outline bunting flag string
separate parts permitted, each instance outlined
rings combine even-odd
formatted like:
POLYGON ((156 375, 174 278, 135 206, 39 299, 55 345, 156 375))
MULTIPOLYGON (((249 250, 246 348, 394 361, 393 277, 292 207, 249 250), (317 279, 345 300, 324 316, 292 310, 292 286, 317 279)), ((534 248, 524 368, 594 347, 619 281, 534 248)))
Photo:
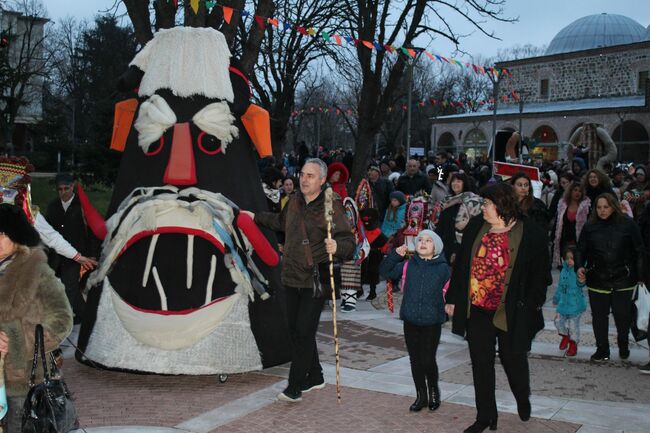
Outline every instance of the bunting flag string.
MULTIPOLYGON (((320 37, 326 42, 333 43, 340 47, 344 41, 353 46, 363 46, 370 50, 380 52, 385 51, 391 54, 403 54, 415 59, 419 54, 424 53, 431 61, 456 66, 474 73, 483 75, 490 74, 497 79, 502 75, 513 77, 507 69, 479 65, 461 61, 452 57, 447 57, 424 50, 387 44, 381 44, 375 41, 362 40, 330 33, 324 30, 319 31, 313 27, 305 27, 271 17, 266 17, 250 13, 246 9, 238 10, 229 6, 218 4, 215 0, 190 0, 191 9, 197 14, 200 1, 204 2, 208 11, 217 6, 223 9, 224 22, 230 24, 234 12, 238 12, 242 19, 252 16, 254 21, 260 30, 264 30, 267 24, 280 29, 296 31, 305 37, 320 37)), ((176 8, 179 0, 171 0, 176 8)))
MULTIPOLYGON (((430 98, 427 100, 421 100, 414 103, 420 110, 428 105, 433 106, 439 106, 444 108, 451 107, 455 107, 473 110, 486 106, 494 105, 494 98, 475 101, 463 101, 445 100, 430 98)), ((352 108, 343 109, 338 107, 316 106, 310 106, 292 112, 291 116, 296 117, 305 114, 319 113, 341 115, 346 114, 351 115, 357 112, 352 108)), ((519 96, 514 89, 511 93, 503 95, 498 99, 503 103, 511 102, 515 102, 519 101, 519 96)), ((387 107, 389 112, 402 110, 407 111, 409 107, 405 104, 387 107)))

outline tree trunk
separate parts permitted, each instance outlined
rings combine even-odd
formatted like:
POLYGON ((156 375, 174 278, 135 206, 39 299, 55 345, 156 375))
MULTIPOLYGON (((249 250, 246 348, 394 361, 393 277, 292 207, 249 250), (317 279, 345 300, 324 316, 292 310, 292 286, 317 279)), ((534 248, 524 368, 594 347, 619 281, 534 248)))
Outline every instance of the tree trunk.
POLYGON ((149 16, 149 0, 123 0, 134 28, 136 38, 140 44, 143 45, 154 37, 151 29, 151 24, 149 16))
POLYGON ((156 20, 155 25, 156 30, 168 28, 171 28, 175 26, 175 18, 177 10, 177 6, 174 6, 173 2, 162 0, 158 0, 154 2, 155 16, 156 20))
MULTIPOLYGON (((260 29, 255 21, 250 27, 248 37, 246 41, 241 59, 242 72, 246 75, 250 75, 254 66, 258 60, 261 43, 265 36, 265 30, 260 29)), ((275 6, 272 0, 260 0, 257 8, 254 14, 264 17, 272 17, 275 9, 275 6)))

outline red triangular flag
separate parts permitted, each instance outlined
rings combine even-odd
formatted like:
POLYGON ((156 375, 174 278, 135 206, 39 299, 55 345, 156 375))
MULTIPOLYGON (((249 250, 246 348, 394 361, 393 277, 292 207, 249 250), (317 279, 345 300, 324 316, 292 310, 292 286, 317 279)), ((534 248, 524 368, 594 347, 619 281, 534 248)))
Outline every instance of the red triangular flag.
POLYGON ((223 17, 225 22, 229 24, 230 24, 233 13, 233 8, 225 6, 222 6, 223 12, 223 17))
POLYGON ((256 15, 255 18, 255 20, 260 30, 264 30, 265 29, 266 19, 263 17, 256 15))

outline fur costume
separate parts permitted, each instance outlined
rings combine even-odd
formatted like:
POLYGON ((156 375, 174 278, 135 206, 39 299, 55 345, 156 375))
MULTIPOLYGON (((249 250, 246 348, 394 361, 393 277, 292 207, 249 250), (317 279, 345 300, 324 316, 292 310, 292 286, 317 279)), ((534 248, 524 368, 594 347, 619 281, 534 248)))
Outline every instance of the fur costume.
MULTIPOLYGON (((558 203, 558 207, 556 216, 555 233, 553 247, 553 259, 552 263, 554 267, 561 265, 561 239, 564 227, 564 216, 567 210, 567 204, 563 197, 558 203)), ((584 226, 588 219, 590 213, 591 201, 586 197, 579 203, 576 215, 575 228, 576 232, 575 239, 578 240, 584 226)))
MULTIPOLYGON (((34 343, 34 331, 37 324, 42 324, 45 332, 45 351, 55 350, 72 330, 72 312, 63 286, 48 266, 46 257, 42 249, 19 246, 13 259, 0 276, 0 329, 9 335, 10 348, 6 361, 5 369, 7 392, 8 396, 23 396, 27 394, 29 377, 31 371, 34 343)), ((37 372, 42 375, 42 369, 37 372)))
POLYGON ((240 208, 256 212, 268 209, 261 183, 253 141, 256 132, 269 126, 259 122, 250 129, 251 112, 260 119, 260 108, 249 104, 250 90, 247 78, 234 65, 223 34, 211 28, 177 27, 158 31, 133 60, 119 82, 123 91, 138 88, 138 99, 111 200, 100 262, 90 279, 87 312, 80 332, 79 345, 89 359, 105 367, 168 374, 223 374, 245 372, 284 363, 290 359, 288 331, 283 311, 283 289, 279 281, 277 243, 272 231, 260 231, 249 216, 239 212, 240 208))

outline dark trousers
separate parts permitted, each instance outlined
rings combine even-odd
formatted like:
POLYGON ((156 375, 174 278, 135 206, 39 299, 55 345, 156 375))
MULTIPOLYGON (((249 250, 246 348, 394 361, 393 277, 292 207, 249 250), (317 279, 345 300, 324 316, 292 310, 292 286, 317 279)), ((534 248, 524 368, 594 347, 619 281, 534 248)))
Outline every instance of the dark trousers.
POLYGON ((631 312, 631 306, 633 291, 615 291, 606 294, 594 292, 589 290, 589 298, 592 316, 592 324, 598 350, 604 351, 609 354, 609 342, 608 338, 609 324, 609 318, 610 310, 613 314, 615 323, 617 330, 617 336, 618 346, 624 348, 628 348, 628 335, 630 330, 632 317, 631 312))
POLYGON ((436 354, 441 334, 441 325, 423 326, 417 326, 404 321, 404 335, 410 362, 413 380, 417 391, 426 397, 427 393, 427 384, 431 387, 437 386, 438 382, 438 368, 436 360, 436 354))
POLYGON ((485 423, 496 420, 498 415, 495 394, 495 344, 498 342, 500 360, 506 374, 512 393, 517 401, 526 401, 530 394, 529 373, 528 361, 526 352, 513 352, 511 347, 510 334, 497 329, 492 322, 495 313, 472 306, 467 325, 467 337, 472 365, 473 378, 477 411, 477 421, 485 423))
POLYGON ((65 287, 66 295, 72 308, 75 318, 76 323, 80 320, 83 314, 85 303, 80 288, 80 265, 72 260, 61 258, 61 261, 56 273, 65 287))
POLYGON ((8 412, 7 414, 0 424, 3 430, 0 430, 4 433, 21 433, 22 411, 25 397, 8 397, 8 412))
POLYGON ((288 324, 292 347, 292 360, 289 374, 288 387, 290 391, 295 392, 300 391, 308 376, 316 378, 322 377, 322 369, 319 360, 316 342, 316 334, 325 298, 314 299, 312 288, 286 288, 286 293, 288 324))

